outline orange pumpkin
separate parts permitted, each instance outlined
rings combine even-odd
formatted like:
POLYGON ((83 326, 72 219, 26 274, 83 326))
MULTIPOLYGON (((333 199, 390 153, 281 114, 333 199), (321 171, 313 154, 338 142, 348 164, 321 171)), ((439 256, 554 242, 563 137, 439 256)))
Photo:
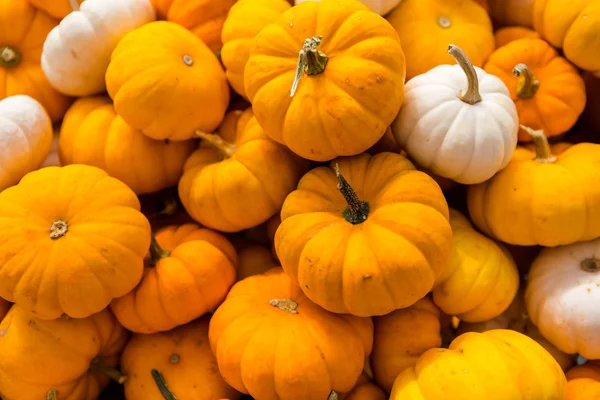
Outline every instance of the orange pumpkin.
POLYGON ((512 26, 533 27, 533 16, 534 0, 488 0, 488 10, 493 21, 496 26, 512 26))
POLYGON ((44 41, 49 32, 57 25, 58 21, 30 5, 27 0, 0 0, 0 26, 4 27, 0 32, 0 99, 19 94, 28 95, 41 103, 53 121, 60 120, 69 106, 71 100, 51 87, 41 68, 41 55, 44 41))
POLYGON ((121 383, 127 378, 113 368, 118 364, 120 355, 129 337, 127 332, 107 309, 82 319, 61 318, 47 321, 38 319, 17 306, 13 306, 0 324, 0 391, 4 400, 36 400, 53 398, 64 400, 96 399, 112 377, 121 383))
POLYGON ((123 326, 134 332, 149 333, 169 330, 189 322, 214 309, 223 301, 229 289, 235 280, 237 257, 235 250, 229 241, 220 234, 200 227, 194 224, 187 224, 179 226, 168 226, 157 232, 151 246, 151 255, 150 266, 146 268, 141 282, 133 291, 111 303, 111 309, 123 326))
POLYGON ((313 169, 301 179, 297 189, 286 198, 281 213, 282 222, 276 233, 275 247, 283 268, 311 300, 329 311, 364 316, 384 315, 415 303, 430 291, 435 280, 443 273, 450 256, 451 232, 448 220, 448 206, 440 188, 431 177, 419 171, 403 156, 392 153, 380 153, 374 156, 365 153, 357 156, 336 159, 329 165, 313 169))
POLYGON ((567 384, 567 400, 596 400, 600 399, 600 363, 592 361, 589 361, 582 365, 574 367, 567 372, 566 376, 568 381, 567 384))
POLYGON ((124 384, 125 395, 128 400, 160 400, 180 398, 199 400, 213 400, 223 398, 231 400, 240 399, 240 394, 226 384, 219 373, 215 357, 211 351, 208 337, 209 321, 208 317, 203 317, 186 325, 180 326, 170 331, 152 334, 135 334, 126 346, 121 358, 121 369, 128 377, 124 384))
POLYGON ((237 271, 237 281, 243 280, 245 277, 261 274, 278 265, 273 258, 272 251, 270 248, 260 245, 249 245, 238 251, 239 265, 237 271))
POLYGON ((326 400, 332 390, 338 393, 351 391, 362 372, 366 358, 370 354, 373 342, 373 324, 371 319, 329 313, 309 300, 280 268, 274 268, 261 275, 251 276, 233 286, 226 299, 216 311, 211 319, 209 333, 211 348, 217 359, 219 369, 226 382, 239 391, 262 400, 326 400))
MULTIPOLYGON (((561 135, 570 129, 577 121, 585 106, 586 100, 585 87, 583 79, 576 68, 571 65, 567 60, 559 56, 555 49, 543 40, 526 38, 511 42, 493 52, 484 68, 488 73, 498 76, 507 86, 516 105, 520 123, 533 129, 542 130, 549 137, 561 135)), ((522 128, 519 132, 519 141, 533 141, 532 137, 522 128)))
POLYGON ((28 0, 30 4, 48 14, 52 17, 60 20, 66 16, 73 11, 79 10, 79 5, 85 0, 54 0, 50 1, 46 0, 28 0))
POLYGON ((440 312, 429 297, 425 297, 409 308, 397 310, 387 315, 374 318, 374 345, 370 360, 374 378, 378 385, 390 393, 395 379, 403 370, 416 364, 419 357, 426 351, 432 348, 440 347, 442 343, 440 319, 440 312))
POLYGON ((111 99, 105 96, 81 98, 77 100, 64 116, 59 139, 59 154, 62 165, 77 164, 85 164, 95 166, 104 170, 110 175, 124 182, 137 194, 153 193, 177 184, 182 174, 185 161, 194 149, 195 141, 158 141, 149 138, 126 123, 115 111, 111 99))
POLYGON ((540 38, 539 34, 534 30, 525 27, 519 26, 509 26, 496 30, 494 35, 495 37, 496 49, 518 39, 529 38, 533 39, 540 38))
POLYGON ((370 380, 368 376, 364 372, 359 378, 354 388, 349 393, 339 394, 336 398, 334 392, 331 393, 327 400, 387 400, 388 398, 387 394, 378 386, 370 380))
POLYGON ((158 17, 181 25, 189 30, 202 40, 214 53, 220 50, 222 45, 221 38, 221 32, 226 18, 230 9, 237 0, 150 0, 157 11, 158 17))

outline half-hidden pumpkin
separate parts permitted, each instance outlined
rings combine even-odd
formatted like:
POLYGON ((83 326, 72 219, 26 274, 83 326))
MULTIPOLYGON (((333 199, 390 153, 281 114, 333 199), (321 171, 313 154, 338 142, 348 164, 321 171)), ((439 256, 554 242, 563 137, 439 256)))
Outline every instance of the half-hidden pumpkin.
POLYGON ((600 398, 600 364, 596 361, 589 361, 584 364, 576 366, 567 372, 566 376, 568 381, 567 384, 567 400, 595 400, 600 398))
POLYGON ((43 11, 52 17, 56 19, 60 20, 66 17, 71 12, 79 10, 81 5, 84 0, 55 0, 51 1, 43 0, 28 0, 30 4, 39 9, 43 11))

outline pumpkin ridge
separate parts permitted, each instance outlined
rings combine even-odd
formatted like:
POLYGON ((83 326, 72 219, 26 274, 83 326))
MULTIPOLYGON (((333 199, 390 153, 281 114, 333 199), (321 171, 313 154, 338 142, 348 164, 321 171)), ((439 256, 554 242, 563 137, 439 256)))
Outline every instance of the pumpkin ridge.
MULTIPOLYGON (((219 192, 215 184, 218 173, 208 174, 212 176, 212 180, 211 185, 212 191, 214 194, 216 208, 217 206, 218 213, 222 219, 223 219, 229 224, 236 227, 236 230, 240 226, 237 221, 231 220, 222 207, 219 197, 219 192)), ((213 168, 218 169, 220 164, 212 164, 213 168)), ((201 166, 196 168, 198 171, 205 168, 201 166)), ((209 167, 212 165, 208 165, 205 167, 209 167)), ((194 176, 198 176, 196 173, 194 176)))
MULTIPOLYGON (((379 259, 377 255, 372 249, 372 240, 368 239, 372 236, 368 236, 363 233, 362 235, 365 241, 369 246, 367 247, 371 253, 373 257, 374 263, 379 271, 379 276, 385 276, 385 273, 382 267, 379 259)), ((390 284, 387 279, 382 279, 383 286, 387 292, 388 296, 394 304, 398 304, 398 300, 390 286, 390 284)), ((422 255, 425 260, 427 260, 420 249, 417 248, 418 252, 422 255)), ((346 309, 350 309, 346 305, 345 303, 346 309)), ((381 226, 379 223, 375 225, 381 226)), ((405 239, 408 244, 410 242, 405 239)), ((415 248, 417 247, 413 245, 415 248)))
MULTIPOLYGON (((262 180, 258 179, 258 178, 254 172, 244 163, 241 160, 237 159, 235 160, 239 162, 239 164, 243 166, 246 171, 258 182, 260 186, 267 195, 267 196, 271 203, 273 209, 278 209, 277 203, 273 198, 272 194, 267 188, 262 180)), ((275 143, 272 143, 273 145, 278 146, 277 149, 279 152, 281 149, 280 145, 275 143)), ((267 142, 271 143, 271 142, 267 140, 267 142)))

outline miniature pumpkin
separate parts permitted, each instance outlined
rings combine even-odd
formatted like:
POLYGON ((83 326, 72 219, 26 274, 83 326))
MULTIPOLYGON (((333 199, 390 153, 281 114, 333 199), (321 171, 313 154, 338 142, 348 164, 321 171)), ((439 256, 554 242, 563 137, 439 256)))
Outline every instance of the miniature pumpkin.
POLYGON ((140 212, 140 203, 136 196, 126 185, 97 168, 84 165, 73 165, 64 167, 49 167, 29 173, 18 184, 0 193, 0 296, 42 319, 55 319, 64 314, 74 318, 84 318, 105 308, 113 298, 122 296, 135 287, 142 277, 144 256, 150 244, 150 228, 148 220, 140 212))
POLYGON ((7 27, 0 32, 0 99, 20 94, 27 95, 40 102, 48 113, 53 122, 60 120, 70 103, 70 99, 54 89, 45 77, 40 64, 40 57, 44 41, 48 33, 58 24, 57 20, 51 18, 46 14, 30 5, 27 0, 0 0, 0 26, 7 27))
POLYGON ((0 159, 0 191, 17 184, 24 175, 40 167, 49 153, 52 141, 52 126, 50 118, 40 103, 27 95, 17 95, 0 100, 0 159))
POLYGON ((440 188, 431 177, 419 171, 403 156, 392 153, 381 153, 374 156, 366 154, 333 160, 330 167, 324 166, 313 169, 301 179, 297 189, 286 198, 281 211, 282 222, 276 232, 275 249, 284 269, 310 299, 328 311, 364 316, 384 315, 415 303, 430 291, 435 280, 443 273, 450 256, 451 232, 448 220, 448 206, 440 188))
POLYGON ((0 391, 4 400, 37 400, 55 397, 62 400, 96 399, 112 377, 121 383, 127 378, 113 368, 118 364, 120 354, 130 336, 107 309, 86 318, 61 318, 47 321, 38 319, 17 306, 13 306, 0 324, 0 391))
POLYGON ((600 398, 600 364, 589 361, 582 365, 576 366, 567 372, 566 376, 568 381, 567 384, 567 400, 596 400, 600 398))
POLYGON ((277 265, 274 259, 270 248, 260 245, 251 245, 238 250, 239 264, 237 271, 237 281, 242 280, 249 276, 261 274, 274 267, 277 265))
POLYGON ((509 26, 511 27, 506 27, 496 30, 494 35, 495 37, 496 48, 499 48, 513 41, 526 38, 533 39, 539 39, 540 37, 538 33, 534 30, 525 27, 519 26, 509 26))
POLYGON ((392 130, 398 142, 418 164, 438 175, 465 184, 473 184, 485 181, 508 164, 517 144, 518 118, 517 111, 506 85, 497 77, 487 73, 479 67, 474 67, 461 49, 453 45, 448 45, 448 51, 457 61, 459 65, 440 65, 427 72, 412 79, 406 84, 405 102, 398 116, 392 125, 392 130))
POLYGON ((229 82, 234 90, 242 96, 246 97, 244 86, 244 70, 250 54, 250 50, 256 35, 265 27, 276 20, 282 13, 290 8, 290 4, 284 0, 239 0, 231 9, 223 26, 221 36, 223 44, 221 51, 221 58, 229 82))
POLYGON ((535 0, 488 0, 489 8, 488 6, 489 13, 493 21, 496 26, 518 26, 531 28, 533 25, 533 10, 535 0))
POLYGON ((30 4, 48 14, 52 17, 59 20, 64 18, 71 12, 79 10, 81 5, 84 0, 54 0, 50 1, 46 0, 28 0, 30 4))
MULTIPOLYGON (((364 4, 372 11, 380 15, 385 15, 400 4, 402 0, 358 0, 364 4)), ((295 5, 308 1, 321 1, 319 0, 295 0, 295 5)))
POLYGON ((179 226, 168 226, 157 232, 150 249, 151 259, 140 284, 131 292, 111 302, 111 309, 124 327, 133 332, 150 333, 169 330, 189 322, 214 309, 222 302, 235 280, 237 257, 235 250, 229 241, 219 233, 201 228, 193 223, 179 226))
POLYGON ((534 137, 535 151, 519 146, 509 165, 488 181, 468 188, 467 195, 469 214, 474 224, 487 235, 507 243, 523 246, 540 245, 550 247, 569 244, 579 241, 590 240, 600 236, 600 145, 588 143, 573 144, 563 143, 555 146, 551 149, 543 132, 522 127, 534 137))
POLYGON ((419 357, 426 351, 432 348, 440 347, 442 343, 440 320, 440 312, 429 297, 425 297, 410 307, 394 311, 387 315, 374 318, 374 342, 373 351, 370 358, 370 363, 373 373, 374 381, 389 393, 392 389, 395 378, 405 369, 414 365, 419 357))
POLYGON ((282 146, 268 138, 252 114, 252 109, 248 109, 238 122, 234 138, 224 138, 217 134, 197 133, 201 138, 212 146, 203 145, 189 157, 184 167, 184 173, 179 183, 179 195, 186 210, 193 218, 204 226, 226 232, 236 232, 261 224, 278 212, 286 196, 294 189, 304 170, 294 155, 282 146))
POLYGON ((240 394, 227 385, 219 373, 216 360, 211 350, 208 338, 209 320, 206 316, 186 325, 180 326, 170 331, 152 334, 135 334, 126 346, 121 358, 121 369, 128 377, 124 384, 125 395, 128 400, 160 400, 182 398, 187 398, 197 400, 213 400, 223 398, 232 400, 240 398, 240 394))
POLYGON ((576 0, 566 2, 562 0, 535 0, 533 19, 534 27, 541 37, 557 48, 562 48, 566 58, 580 68, 585 70, 594 72, 596 75, 600 74, 600 35, 600 1, 576 0))
POLYGON ((551 355, 532 339, 516 331, 497 329, 482 333, 468 332, 453 340, 448 349, 430 349, 420 357, 415 366, 405 370, 397 377, 389 400, 422 399, 454 399, 458 392, 463 400, 487 399, 491 400, 522 399, 551 400, 564 399, 566 394, 566 381, 563 371, 551 355))
POLYGON ((186 28, 198 37, 210 48, 212 52, 217 52, 222 47, 221 36, 221 32, 229 11, 231 7, 235 4, 236 0, 151 0, 157 11, 160 18, 179 24, 186 28))
POLYGON ((399 110, 403 99, 405 73, 405 59, 397 34, 385 20, 355 0, 324 0, 320 2, 308 2, 292 7, 257 35, 244 73, 245 91, 252 104, 257 120, 271 138, 285 145, 301 157, 315 161, 327 161, 339 156, 356 155, 368 149, 382 137, 399 110))
POLYGON ((450 42, 463 49, 475 66, 482 67, 485 61, 494 49, 494 38, 490 18, 484 9, 473 1, 453 0, 403 0, 386 18, 397 31, 407 60, 406 76, 409 80, 432 69, 437 66, 452 63, 445 51, 450 42))
POLYGON ((450 261, 444 273, 436 282, 433 292, 433 300, 446 314, 456 316, 462 321, 473 322, 487 321, 500 315, 509 307, 517 292, 519 285, 519 273, 512 257, 508 250, 502 244, 497 243, 476 231, 466 217, 456 210, 450 208, 450 224, 452 228, 452 251, 450 261))
MULTIPOLYGON (((558 54, 545 40, 528 38, 513 41, 493 52, 485 66, 485 71, 500 78, 507 86, 516 105, 520 123, 533 129, 542 130, 549 137, 561 135, 574 126, 584 109, 586 102, 585 86, 583 79, 576 68, 558 54)), ((519 130, 519 141, 531 141, 533 137, 523 130, 519 130)))
POLYGON ((331 393, 327 400, 387 400, 388 398, 387 394, 378 386, 370 380, 368 376, 363 371, 352 391, 342 394, 338 394, 334 392, 331 393))
MULTIPOLYGON (((541 334, 563 352, 571 354, 578 353, 587 359, 600 359, 600 339, 597 334, 600 324, 600 318, 597 317, 596 306, 600 300, 600 244, 600 238, 591 241, 544 249, 534 262, 528 275, 528 283, 525 295, 527 310, 532 321, 539 329, 541 334)), ((594 184, 588 180, 587 185, 594 184)))
POLYGON ((183 172, 183 166, 188 156, 194 151, 195 141, 159 141, 151 139, 129 125, 116 113, 109 97, 102 96, 78 99, 66 114, 62 124, 59 142, 59 152, 62 165, 77 164, 85 164, 95 166, 104 170, 110 175, 124 182, 137 194, 153 193, 177 184, 183 172))
POLYGON ((332 390, 340 394, 351 390, 362 372, 366 358, 371 352, 373 341, 373 324, 371 319, 329 313, 309 300, 280 268, 274 268, 263 274, 249 277, 235 284, 225 300, 212 316, 209 331, 211 348, 217 359, 219 369, 226 382, 237 390, 262 400, 326 400, 332 390))
POLYGON ((155 19, 155 14, 149 0, 87 0, 81 7, 80 11, 75 11, 64 18, 59 25, 52 29, 45 40, 41 60, 41 65, 45 75, 53 87, 62 93, 73 96, 83 96, 101 93, 105 91, 105 74, 110 61, 111 53, 125 34, 155 19), (110 24, 105 23, 110 20, 110 24))
POLYGON ((186 140, 192 138, 196 129, 210 132, 218 127, 224 116, 229 100, 229 89, 224 72, 217 58, 200 39, 184 28, 174 23, 165 21, 157 21, 145 25, 125 35, 112 53, 111 61, 106 74, 106 82, 108 93, 114 101, 116 111, 128 124, 154 139, 186 140))

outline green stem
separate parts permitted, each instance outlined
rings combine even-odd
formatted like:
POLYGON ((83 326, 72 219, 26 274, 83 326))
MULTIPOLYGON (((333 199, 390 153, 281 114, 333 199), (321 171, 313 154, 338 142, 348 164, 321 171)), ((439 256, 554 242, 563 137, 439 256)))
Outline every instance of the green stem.
POLYGON ((151 234, 151 242, 150 251, 151 259, 151 263, 154 267, 162 259, 170 256, 171 251, 162 249, 157 240, 154 234, 151 234))
POLYGON ((517 89, 516 93, 519 98, 528 99, 532 98, 537 92, 540 86, 540 82, 537 78, 529 69, 525 64, 521 63, 514 66, 513 73, 516 77, 520 77, 517 83, 517 89))
POLYGON ((368 203, 359 199, 356 193, 342 174, 337 164, 336 163, 335 168, 336 175, 338 179, 338 188, 349 206, 344 210, 343 214, 346 220, 352 224, 359 224, 367 220, 370 209, 368 203))
POLYGON ((166 400, 177 400, 176 396, 173 394, 167 386, 163 376, 162 375, 158 370, 154 369, 152 369, 151 374, 161 394, 164 398, 166 400))
POLYGON ((97 372, 102 373, 120 384, 122 384, 126 381, 127 377, 121 373, 121 372, 114 368, 106 365, 100 358, 95 358, 90 362, 89 372, 97 372))
POLYGON ((293 97, 298 87, 299 82, 303 74, 312 75, 317 75, 324 72, 329 58, 321 51, 317 48, 321 44, 322 36, 317 37, 314 37, 305 39, 302 49, 299 52, 295 76, 290 93, 290 97, 293 97))
POLYGON ((0 67, 9 68, 13 68, 19 65, 22 59, 22 54, 16 48, 9 46, 0 47, 0 67))

